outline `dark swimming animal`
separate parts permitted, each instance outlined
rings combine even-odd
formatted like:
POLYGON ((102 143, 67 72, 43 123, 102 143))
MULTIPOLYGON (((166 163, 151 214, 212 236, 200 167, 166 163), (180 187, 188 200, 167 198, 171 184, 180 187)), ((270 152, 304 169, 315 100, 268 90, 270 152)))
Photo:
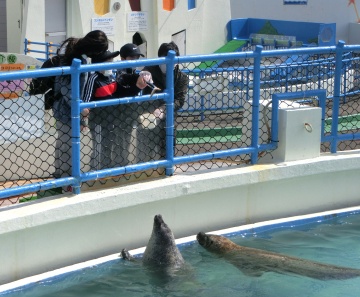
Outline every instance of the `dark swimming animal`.
POLYGON ((265 272, 275 272, 283 274, 295 274, 321 280, 344 279, 352 278, 360 276, 360 269, 357 269, 331 265, 276 253, 254 248, 241 246, 236 244, 226 237, 218 235, 206 234, 201 232, 197 234, 197 240, 201 246, 210 252, 219 256, 235 266, 246 275, 253 276, 260 276, 265 272))
MULTIPOLYGON (((175 238, 172 231, 169 227, 164 221, 160 214, 154 217, 153 228, 151 236, 149 240, 142 258, 142 263, 147 266, 156 267, 162 267, 166 269, 174 270, 179 269, 185 264, 185 262, 175 242, 175 238)), ((121 253, 121 258, 128 260, 133 260, 133 258, 127 250, 123 249, 121 253)))

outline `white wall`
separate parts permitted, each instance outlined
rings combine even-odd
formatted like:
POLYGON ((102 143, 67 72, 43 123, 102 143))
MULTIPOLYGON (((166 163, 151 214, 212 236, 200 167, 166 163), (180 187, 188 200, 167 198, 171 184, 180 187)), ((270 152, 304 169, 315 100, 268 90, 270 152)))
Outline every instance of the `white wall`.
MULTIPOLYGON (((150 56, 155 57, 157 53, 157 49, 160 44, 164 42, 170 42, 173 34, 181 31, 186 30, 186 51, 187 55, 212 53, 226 43, 226 25, 230 19, 230 2, 227 0, 198 0, 195 9, 189 11, 187 1, 176 1, 175 9, 171 12, 162 10, 162 0, 157 0, 157 11, 153 14, 157 13, 157 23, 152 23, 158 32, 158 42, 157 36, 153 36, 152 43, 157 45, 150 49, 150 56)), ((141 1, 145 11, 149 6, 154 5, 149 1, 141 1)), ((156 15, 154 15, 154 20, 156 20, 156 15)), ((148 33, 144 32, 145 36, 148 33)))
POLYGON ((352 44, 360 44, 360 24, 358 23, 350 23, 349 26, 349 43, 352 44))
MULTIPOLYGON (((197 54, 212 53, 226 43, 226 25, 230 19, 230 4, 229 0, 198 0, 196 8, 189 11, 187 1, 176 1, 175 8, 172 12, 163 11, 162 0, 146 1, 143 0, 141 4, 142 10, 148 14, 148 30, 138 31, 145 36, 147 43, 147 49, 148 57, 156 57, 158 48, 161 43, 171 41, 171 36, 179 31, 186 30, 186 54, 197 54)), ((132 42, 132 38, 135 32, 129 31, 127 27, 127 16, 131 9, 128 0, 122 0, 116 1, 122 4, 120 10, 116 11, 112 8, 115 1, 110 1, 110 12, 102 16, 96 15, 94 11, 94 2, 87 0, 81 0, 73 1, 67 1, 68 29, 67 35, 78 37, 84 36, 88 32, 92 30, 91 25, 91 19, 101 17, 115 17, 115 34, 112 36, 108 36, 113 46, 114 50, 119 50, 121 46, 127 43, 132 42)), ((45 0, 39 0, 35 1, 25 0, 23 31, 21 38, 22 43, 25 37, 33 41, 44 42, 45 38, 44 34, 45 30, 44 3, 45 0)), ((23 49, 19 51, 22 53, 23 49)))
POLYGON ((8 37, 7 44, 8 46, 7 51, 10 52, 18 52, 19 50, 23 51, 24 47, 24 41, 17 38, 13 38, 13 36, 21 36, 22 16, 22 5, 21 1, 15 1, 7 0, 7 33, 8 37))
MULTIPOLYGON (((226 24, 233 18, 263 18, 285 20, 331 23, 335 22, 337 26, 337 40, 341 39, 348 43, 351 38, 349 38, 349 23, 357 22, 353 5, 348 6, 348 1, 330 0, 309 1, 307 5, 283 5, 283 0, 198 0, 196 8, 189 11, 187 5, 187 1, 176 1, 174 10, 170 12, 162 10, 162 0, 141 0, 142 10, 148 13, 148 30, 140 32, 146 37, 148 57, 156 57, 158 47, 161 43, 171 41, 171 36, 179 31, 186 30, 186 55, 212 53, 226 43, 226 24)), ((19 1, 13 1, 7 0, 7 4, 10 8, 8 13, 11 19, 8 23, 10 44, 14 52, 24 53, 22 45, 25 37, 34 41, 44 41, 45 24, 44 7, 45 0, 30 1, 24 0, 24 12, 22 28, 22 35, 16 30, 17 20, 20 13, 19 1), (20 40, 12 37, 19 36, 20 40)), ((80 37, 91 30, 91 18, 100 17, 94 13, 94 2, 87 0, 67 0, 68 25, 68 36, 80 37)), ((133 32, 127 31, 127 13, 131 11, 128 0, 111 0, 110 5, 110 12, 102 17, 115 17, 116 26, 115 35, 108 37, 116 51, 124 44, 132 41, 133 32), (116 12, 113 7, 114 2, 119 2, 122 7, 116 12)))
POLYGON ((22 278, 80 262, 118 253, 124 248, 132 249, 145 246, 151 233, 154 214, 162 214, 177 238, 193 235, 201 231, 207 232, 261 221, 348 207, 359 205, 360 151, 334 154, 308 160, 234 168, 213 171, 188 173, 162 179, 132 184, 112 189, 89 192, 75 196, 61 196, 30 203, 0 208, 0 285, 22 278))
MULTIPOLYGON (((34 1, 28 0, 24 0, 24 11, 20 43, 24 44, 25 37, 26 38, 32 41, 41 42, 45 42, 45 0, 40 0, 34 1)), ((30 49, 40 50, 44 50, 43 46, 32 45, 30 49)), ((37 57, 44 57, 43 55, 34 53, 30 56, 37 57)), ((24 54, 24 48, 22 47, 18 53, 24 54)), ((10 36, 12 37, 7 38, 14 38, 14 36, 10 36)))
POLYGON ((348 33, 349 22, 356 22, 357 20, 353 5, 348 6, 349 1, 329 0, 308 0, 308 5, 284 5, 282 0, 230 0, 231 4, 231 18, 257 18, 281 20, 313 22, 326 23, 336 23, 337 31, 337 40, 344 40, 345 42, 349 42, 348 33))

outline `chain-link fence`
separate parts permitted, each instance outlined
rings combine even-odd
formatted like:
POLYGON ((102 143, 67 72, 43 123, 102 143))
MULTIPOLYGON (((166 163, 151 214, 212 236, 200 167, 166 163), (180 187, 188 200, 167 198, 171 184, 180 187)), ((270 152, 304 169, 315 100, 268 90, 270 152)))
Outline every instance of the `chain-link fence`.
MULTIPOLYGON (((338 118, 338 134, 356 135, 360 122, 358 98, 359 90, 359 48, 341 52, 341 65, 336 58, 338 54, 335 49, 322 51, 311 50, 302 52, 287 50, 263 52, 260 61, 260 67, 256 68, 254 55, 232 55, 230 59, 218 54, 213 60, 203 59, 187 61, 185 56, 180 58, 179 68, 186 77, 186 91, 183 95, 177 88, 178 78, 175 71, 174 95, 175 99, 175 118, 173 142, 175 159, 182 156, 181 162, 175 162, 175 173, 244 165, 251 163, 251 153, 244 152, 237 154, 214 154, 220 152, 230 152, 235 149, 252 147, 253 143, 253 126, 258 127, 258 145, 270 143, 271 125, 271 102, 273 94, 281 93, 302 92, 321 89, 326 90, 327 97, 324 124, 325 135, 329 135, 334 115, 338 118), (253 103, 256 96, 260 98, 259 123, 252 123, 253 103), (200 161, 185 157, 206 154, 200 161), (336 76, 336 69, 340 66, 340 75, 336 76)), ((60 116, 70 116, 70 109, 60 109, 64 114, 59 114, 59 108, 45 109, 45 102, 49 102, 44 94, 28 95, 31 79, 1 81, 0 151, 0 190, 62 177, 71 175, 72 139, 71 123, 60 116)), ((82 174, 126 166, 130 169, 118 174, 102 178, 92 178, 82 183, 82 190, 117 185, 131 181, 164 175, 164 166, 160 165, 151 169, 131 171, 131 166, 150 161, 166 161, 166 107, 162 99, 157 99, 156 94, 148 100, 108 106, 99 104, 90 109, 89 113, 82 111, 80 141, 80 169, 82 174)), ((15 203, 22 199, 33 199, 72 190, 66 186, 38 191, 29 195, 14 197, 9 202, 15 203)), ((350 150, 358 148, 358 139, 349 137, 337 143, 337 150, 350 150)), ((319 106, 318 98, 304 98, 285 102, 294 106, 319 106)), ((69 94, 70 76, 58 77, 63 95, 69 94)), ((322 142, 320 150, 325 152, 330 150, 330 142, 322 142)), ((272 151, 260 151, 257 157, 262 158, 272 151)), ((143 94, 153 95, 152 89, 144 90, 143 94)), ((117 80, 108 85, 114 88, 118 87, 117 80)), ((116 92, 112 98, 126 97, 116 92)), ((57 98, 54 105, 62 103, 57 98)))
MULTIPOLYGON (((188 71, 191 83, 187 103, 177 119, 177 138, 176 155, 195 154, 201 151, 214 151, 249 146, 251 142, 252 125, 251 121, 252 103, 254 88, 254 62, 252 58, 242 58, 233 60, 204 62, 198 65, 194 64, 184 65, 183 69, 188 71)), ((327 94, 325 129, 325 135, 329 135, 332 121, 335 83, 335 66, 336 56, 335 52, 324 54, 301 54, 273 55, 262 58, 260 70, 260 98, 262 102, 259 129, 259 144, 270 142, 271 122, 271 102, 273 94, 301 92, 305 93, 310 90, 325 90, 327 94)), ((338 133, 349 134, 356 134, 360 125, 359 118, 359 56, 357 52, 343 52, 339 90, 340 94, 339 119, 338 133)), ((250 156, 246 154, 224 159, 214 159, 210 162, 204 162, 203 166, 210 168, 246 164, 250 162, 250 156)), ((300 98, 283 102, 293 107, 308 106, 319 106, 319 98, 300 98)), ((337 150, 350 150, 358 148, 358 140, 352 139, 344 141, 338 141, 337 150)), ((177 167, 182 170, 197 170, 201 168, 198 164, 183 164, 177 167)), ((322 142, 321 151, 325 152, 330 150, 330 142, 322 142)), ((271 152, 262 152, 258 157, 262 157, 271 152)))

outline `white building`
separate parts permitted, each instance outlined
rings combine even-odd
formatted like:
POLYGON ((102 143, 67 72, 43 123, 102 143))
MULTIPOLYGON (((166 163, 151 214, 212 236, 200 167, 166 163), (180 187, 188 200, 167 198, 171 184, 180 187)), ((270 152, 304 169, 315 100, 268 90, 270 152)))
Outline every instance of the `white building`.
POLYGON ((328 23, 336 23, 336 39, 341 40, 351 44, 359 44, 360 40, 359 27, 360 27, 356 4, 358 4, 360 12, 360 0, 306 0, 302 1, 296 0, 230 0, 231 4, 231 19, 242 18, 256 18, 278 20, 307 22, 328 23), (301 2, 304 4, 295 4, 291 2, 299 3, 301 2))
MULTIPOLYGON (((360 0, 270 0, 136 0, 0 0, 0 51, 18 53, 24 53, 24 43, 25 37, 31 41, 42 42, 49 41, 58 43, 70 36, 80 37, 99 26, 108 32, 111 50, 118 50, 124 43, 133 42, 134 35, 145 42, 142 49, 148 57, 155 57, 159 44, 173 40, 179 45, 181 54, 201 54, 212 53, 226 43, 226 25, 230 19, 241 18, 255 18, 310 22, 336 23, 336 38, 351 44, 359 44, 360 38, 356 2, 360 0)), ((32 45, 31 50, 43 50, 43 47, 32 45)), ((38 57, 38 53, 29 54, 38 57)))
MULTIPOLYGON (((0 47, 0 51, 19 53, 24 53, 24 43, 25 37, 31 41, 42 42, 48 41, 58 43, 70 36, 81 37, 90 31, 99 27, 108 33, 110 44, 110 49, 118 50, 124 43, 133 42, 134 35, 142 38, 145 43, 143 50, 147 52, 147 57, 156 57, 158 47, 161 43, 173 40, 179 45, 181 54, 199 54, 212 52, 226 43, 226 25, 231 18, 230 0, 199 0, 189 1, 183 0, 179 1, 171 0, 0 0, 0 47), (142 13, 134 11, 140 8, 142 13)), ((40 46, 32 45, 30 49, 35 50, 40 46)))

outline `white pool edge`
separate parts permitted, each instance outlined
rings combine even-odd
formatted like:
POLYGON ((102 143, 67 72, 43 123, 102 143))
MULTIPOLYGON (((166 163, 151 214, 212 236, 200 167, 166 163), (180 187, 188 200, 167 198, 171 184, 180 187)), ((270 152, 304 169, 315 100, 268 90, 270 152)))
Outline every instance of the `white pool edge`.
MULTIPOLYGON (((0 293, 6 293, 15 289, 26 286, 48 279, 65 274, 94 266, 119 259, 120 250, 118 253, 68 266, 22 279, 2 285, 0 285, 0 293)), ((205 232, 219 235, 223 235, 243 231, 255 229, 261 227, 281 224, 309 219, 315 219, 315 218, 360 211, 360 206, 352 207, 333 210, 304 215, 271 220, 229 228, 207 232, 205 232)), ((196 241, 196 235, 194 235, 176 239, 176 245, 184 244, 196 241)), ((133 249, 129 251, 132 255, 138 255, 143 253, 146 247, 140 247, 142 248, 133 249)))

